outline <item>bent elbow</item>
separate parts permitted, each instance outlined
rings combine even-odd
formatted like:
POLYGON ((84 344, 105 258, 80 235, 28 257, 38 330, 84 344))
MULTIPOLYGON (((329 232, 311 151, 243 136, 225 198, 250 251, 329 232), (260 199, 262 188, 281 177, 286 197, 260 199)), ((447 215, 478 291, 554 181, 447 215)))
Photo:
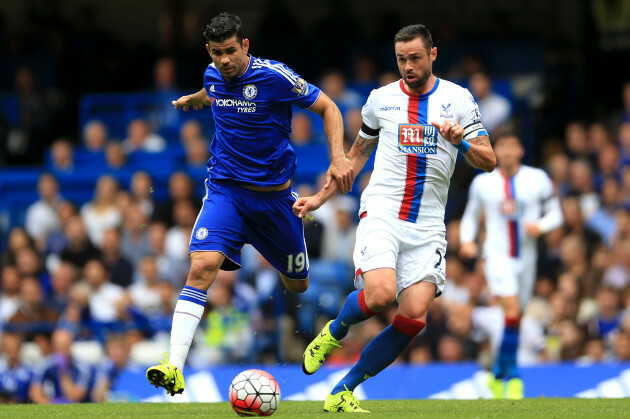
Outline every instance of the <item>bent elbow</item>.
POLYGON ((487 162, 484 168, 482 169, 489 173, 490 172, 491 172, 495 169, 497 162, 496 164, 496 159, 493 155, 487 162))

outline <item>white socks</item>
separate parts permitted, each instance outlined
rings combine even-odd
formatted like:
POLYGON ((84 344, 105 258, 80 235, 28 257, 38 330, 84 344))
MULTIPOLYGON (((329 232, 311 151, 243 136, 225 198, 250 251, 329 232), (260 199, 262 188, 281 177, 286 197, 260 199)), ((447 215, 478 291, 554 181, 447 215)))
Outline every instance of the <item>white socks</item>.
POLYGON ((176 366, 181 371, 183 371, 183 367, 191 345, 194 334, 203 314, 207 297, 207 292, 189 286, 185 286, 181 293, 176 305, 173 317, 171 336, 171 344, 169 362, 176 366))

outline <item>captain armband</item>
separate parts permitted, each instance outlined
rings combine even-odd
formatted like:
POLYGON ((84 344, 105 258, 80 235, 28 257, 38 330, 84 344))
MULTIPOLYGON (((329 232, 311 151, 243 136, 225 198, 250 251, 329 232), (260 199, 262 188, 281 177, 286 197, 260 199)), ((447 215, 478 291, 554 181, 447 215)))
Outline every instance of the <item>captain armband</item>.
POLYGON ((379 129, 374 129, 369 127, 363 122, 360 130, 363 135, 362 136, 369 139, 375 138, 379 136, 379 129))
POLYGON ((487 132, 480 120, 475 120, 470 124, 464 127, 463 138, 465 139, 471 134, 475 133, 477 134, 473 137, 477 137, 481 135, 487 135, 487 132))

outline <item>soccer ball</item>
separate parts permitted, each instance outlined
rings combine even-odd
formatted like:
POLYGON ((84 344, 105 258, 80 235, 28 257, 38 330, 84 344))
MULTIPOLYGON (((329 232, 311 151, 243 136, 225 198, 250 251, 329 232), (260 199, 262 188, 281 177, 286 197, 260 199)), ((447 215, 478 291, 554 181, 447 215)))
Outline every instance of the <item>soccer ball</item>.
POLYGON ((277 408, 280 400, 280 389, 278 384, 274 377, 268 373, 264 371, 256 369, 251 369, 242 372, 235 377, 230 385, 229 394, 230 402, 235 412, 241 416, 269 416, 273 414, 277 408))

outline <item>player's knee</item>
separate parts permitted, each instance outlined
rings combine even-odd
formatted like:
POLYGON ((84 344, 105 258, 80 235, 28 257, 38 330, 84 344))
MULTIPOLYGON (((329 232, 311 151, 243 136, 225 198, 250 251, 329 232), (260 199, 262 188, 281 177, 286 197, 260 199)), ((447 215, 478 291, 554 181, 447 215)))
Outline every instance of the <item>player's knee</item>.
POLYGON ((366 304, 371 311, 378 312, 382 312, 386 310, 395 300, 396 295, 396 291, 394 288, 393 290, 386 287, 379 287, 368 291, 370 292, 365 292, 365 298, 366 304))
POLYGON ((211 284, 220 268, 219 264, 212 260, 204 259, 198 259, 196 260, 192 260, 187 280, 187 285, 202 289, 207 289, 211 284))
POLYGON ((308 289, 309 283, 309 278, 303 279, 292 279, 285 276, 281 274, 284 283, 286 288, 290 291, 296 293, 304 293, 308 289))

